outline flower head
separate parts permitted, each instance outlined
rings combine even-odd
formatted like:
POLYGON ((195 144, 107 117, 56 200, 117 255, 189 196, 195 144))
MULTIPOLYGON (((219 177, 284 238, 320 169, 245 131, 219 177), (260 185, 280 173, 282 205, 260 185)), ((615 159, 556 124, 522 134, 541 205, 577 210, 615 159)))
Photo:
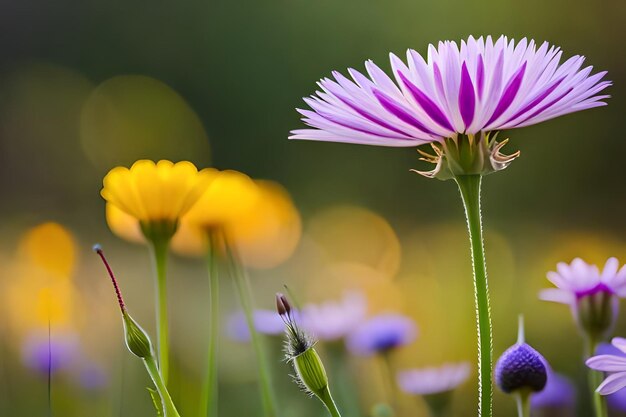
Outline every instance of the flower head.
POLYGON ((447 165, 453 157, 447 148, 456 148, 452 153, 463 149, 443 139, 456 139, 458 135, 467 135, 473 160, 469 168, 483 171, 466 173, 485 173, 504 168, 517 154, 508 157, 499 152, 501 145, 488 136, 491 132, 531 125, 569 113, 604 105, 605 95, 598 94, 612 83, 602 80, 606 72, 591 75, 592 67, 583 68, 584 56, 574 56, 561 64, 561 49, 545 42, 540 45, 525 38, 517 43, 503 36, 494 41, 490 36, 477 38, 471 37, 459 44, 452 41, 439 42, 438 46, 430 45, 426 59, 414 50, 408 50, 406 63, 392 53, 390 57, 393 79, 370 60, 365 63, 368 76, 352 68, 348 70, 352 81, 337 71, 333 72, 334 81, 325 77, 318 84, 322 91, 304 100, 312 110, 299 109, 305 123, 313 129, 294 130, 289 138, 403 147, 417 146, 427 143, 436 144, 434 156, 426 155, 426 159, 437 164, 435 170, 424 174, 444 179, 456 174, 454 164, 447 165))
POLYGON ((348 349, 353 353, 358 355, 367 356, 379 353, 385 353, 396 348, 409 344, 417 337, 417 327, 413 320, 408 317, 397 314, 381 314, 370 319, 357 326, 353 332, 348 336, 347 343, 348 349))
POLYGON ((496 383, 504 393, 529 392, 541 392, 547 384, 548 370, 547 362, 541 354, 525 342, 524 338, 523 321, 520 316, 520 321, 518 339, 517 343, 505 351, 496 363, 495 376, 496 383))
POLYGON ((596 391, 602 395, 609 395, 621 390, 626 387, 626 338, 617 337, 612 339, 612 346, 618 350, 612 353, 600 354, 590 358, 586 361, 586 365, 590 368, 599 371, 610 373, 596 391))
POLYGON ((170 226, 172 235, 180 218, 187 213, 200 197, 213 178, 213 171, 208 169, 198 172, 197 168, 191 163, 186 161, 175 163, 165 160, 155 162, 147 160, 139 160, 133 164, 131 168, 119 167, 114 168, 104 177, 101 195, 106 201, 136 219, 142 227, 144 234, 148 231, 144 228, 157 224, 170 226))
POLYGON ((438 46, 430 45, 426 60, 415 50, 407 50, 407 64, 392 53, 390 57, 395 82, 370 60, 365 63, 368 77, 353 69, 348 69, 353 81, 334 71, 334 81, 326 78, 319 81, 320 91, 305 100, 312 110, 299 110, 307 124, 315 129, 294 130, 292 138, 357 143, 388 146, 414 146, 453 137, 458 134, 475 134, 531 125, 569 113, 603 105, 602 100, 608 96, 597 94, 611 84, 601 80, 606 72, 591 75, 592 67, 581 68, 585 57, 575 56, 560 64, 562 53, 560 49, 545 42, 539 46, 525 38, 516 43, 503 36, 494 41, 490 36, 476 39, 470 36, 467 41, 461 41, 460 45, 452 41, 439 42, 438 46))
POLYGON ((426 368, 409 370, 400 372, 397 377, 400 388, 406 393, 416 395, 430 395, 448 392, 453 390, 465 382, 471 374, 471 365, 467 362, 455 363, 445 364, 439 367, 426 368))
POLYGON ((576 320, 583 330, 595 336, 604 337, 612 328, 617 317, 618 303, 618 297, 626 297, 626 266, 619 267, 619 261, 615 258, 608 259, 602 271, 595 265, 588 264, 579 258, 575 258, 570 264, 562 263, 557 264, 557 272, 549 272, 547 277, 558 288, 545 289, 540 294, 541 299, 569 305, 576 320))

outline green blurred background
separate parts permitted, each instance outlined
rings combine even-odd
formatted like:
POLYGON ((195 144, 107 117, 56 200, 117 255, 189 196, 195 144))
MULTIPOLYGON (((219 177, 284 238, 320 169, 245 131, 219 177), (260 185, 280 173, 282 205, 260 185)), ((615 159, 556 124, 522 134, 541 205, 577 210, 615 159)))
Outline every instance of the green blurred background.
MULTIPOLYGON (((315 82, 335 69, 361 68, 370 57, 387 70, 389 51, 402 55, 408 47, 425 54, 428 43, 490 34, 547 41, 563 47, 565 58, 578 53, 614 81, 608 106, 502 134, 511 138, 510 150, 520 149, 523 155, 505 172, 485 178, 483 198, 493 305, 496 355, 515 341, 517 314, 526 313, 528 340, 546 356, 555 369, 583 382, 581 344, 567 308, 538 301, 537 291, 549 285, 544 273, 577 256, 601 265, 611 255, 626 259, 623 128, 626 69, 626 4, 623 0, 431 1, 332 0, 246 1, 3 1, 0 10, 0 228, 3 289, 20 279, 11 268, 21 234, 46 220, 59 222, 74 233, 79 250, 73 279, 81 299, 73 313, 86 357, 104 371, 106 384, 90 391, 62 372, 53 379, 53 411, 56 416, 149 416, 154 412, 144 388, 148 383, 140 363, 124 350, 120 320, 107 280, 89 247, 102 242, 122 280, 128 303, 153 335, 151 266, 144 248, 117 239, 107 230, 100 190, 102 177, 114 165, 128 165, 138 158, 190 160, 199 165, 240 170, 253 177, 276 180, 288 189, 303 218, 303 238, 293 257, 275 269, 251 272, 257 305, 271 308, 273 293, 287 283, 305 300, 337 299, 347 287, 362 287, 370 296, 371 311, 399 311, 413 316, 420 328, 419 340, 396 354, 399 368, 475 358, 474 316, 469 257, 460 202, 454 184, 424 179, 408 171, 421 165, 414 149, 287 141, 288 131, 301 126, 295 108, 316 89, 315 82), (352 210, 369 210, 386 221, 394 233, 380 244, 380 224, 359 224, 334 237, 352 210), (395 258, 393 266, 379 272, 362 253, 395 258), (385 276, 370 277, 354 265, 364 265, 385 276), (353 266, 337 272, 337 262, 353 266)), ((201 262, 176 257, 171 267, 175 381, 173 392, 185 415, 193 415, 201 377, 208 310, 205 273, 201 262)), ((21 337, 11 330, 11 313, 0 319, 2 354, 0 358, 0 415, 13 416, 45 415, 47 408, 47 378, 21 364, 21 337)), ((222 415, 260 415, 251 348, 223 338, 220 358, 222 415)), ((323 416, 320 405, 304 397, 289 381, 287 365, 280 362, 279 340, 268 342, 286 416, 323 416)), ((350 358, 350 365, 358 376, 363 411, 385 398, 375 361, 350 358)), ((475 415, 475 374, 457 396, 455 416, 475 415)), ((496 394, 496 416, 513 414, 512 400, 496 394)), ((229 285, 225 285, 224 316, 238 310, 229 285)), ((421 403, 405 397, 407 415, 426 415, 421 403)), ((616 332, 626 336, 626 321, 622 319, 616 332)))

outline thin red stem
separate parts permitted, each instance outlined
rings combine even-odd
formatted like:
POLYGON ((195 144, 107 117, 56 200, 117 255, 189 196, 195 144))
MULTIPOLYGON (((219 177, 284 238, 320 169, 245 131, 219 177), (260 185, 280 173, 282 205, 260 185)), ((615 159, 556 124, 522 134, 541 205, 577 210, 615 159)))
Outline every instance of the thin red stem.
POLYGON ((125 313, 126 309, 124 301, 119 287, 117 281, 111 268, 104 254, 102 249, 99 245, 95 245, 93 249, 99 255, 103 262, 111 279, 118 301, 122 313, 125 313))

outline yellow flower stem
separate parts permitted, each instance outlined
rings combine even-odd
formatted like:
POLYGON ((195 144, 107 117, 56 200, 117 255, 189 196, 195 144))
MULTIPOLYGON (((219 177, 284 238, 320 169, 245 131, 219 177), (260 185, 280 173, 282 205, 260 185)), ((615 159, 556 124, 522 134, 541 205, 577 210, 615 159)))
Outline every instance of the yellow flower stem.
POLYGON ((479 400, 478 417, 491 417, 492 413, 492 328, 487 274, 483 238, 481 208, 481 175, 463 175, 455 177, 464 205, 470 242, 474 281, 474 291, 477 321, 478 339, 479 400))
POLYGON ((166 276, 168 247, 170 239, 153 239, 150 246, 156 279, 156 307, 158 366, 164 382, 167 386, 169 371, 169 333, 168 316, 167 293, 167 281, 166 276))
POLYGON ((244 311, 252 342, 257 358, 262 401, 265 417, 274 417, 278 416, 276 403, 272 385, 270 372, 262 340, 255 327, 253 313, 253 305, 250 287, 247 275, 241 263, 234 247, 224 235, 226 254, 229 264, 236 286, 242 307, 244 311))
POLYGON ((209 278, 210 304, 210 320, 209 337, 207 357, 207 369, 200 402, 200 417, 217 417, 218 413, 218 378, 217 355, 217 342, 219 338, 219 284, 217 250, 218 239, 217 232, 213 231, 208 233, 209 247, 207 258, 207 267, 209 278))
POLYGON ((172 400, 160 371, 155 360, 151 355, 143 359, 146 368, 154 384, 161 399, 164 415, 164 417, 180 417, 180 416, 172 400))

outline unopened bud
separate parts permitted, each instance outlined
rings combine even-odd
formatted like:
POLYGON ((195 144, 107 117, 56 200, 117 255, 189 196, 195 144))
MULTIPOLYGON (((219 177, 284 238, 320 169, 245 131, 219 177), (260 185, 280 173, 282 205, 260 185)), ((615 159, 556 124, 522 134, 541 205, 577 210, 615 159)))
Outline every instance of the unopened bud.
POLYGON ((322 395, 322 393, 328 386, 328 378, 323 363, 314 348, 310 348, 293 359, 293 363, 297 378, 308 391, 318 396, 322 395))
POLYGON ((285 295, 281 293, 276 293, 276 305, 279 315, 284 316, 289 315, 291 312, 292 308, 285 295))
POLYGON ((153 356, 154 353, 152 348, 152 344, 146 331, 126 312, 124 312, 123 317, 125 336, 126 344, 129 350, 135 355, 143 359, 153 356))

